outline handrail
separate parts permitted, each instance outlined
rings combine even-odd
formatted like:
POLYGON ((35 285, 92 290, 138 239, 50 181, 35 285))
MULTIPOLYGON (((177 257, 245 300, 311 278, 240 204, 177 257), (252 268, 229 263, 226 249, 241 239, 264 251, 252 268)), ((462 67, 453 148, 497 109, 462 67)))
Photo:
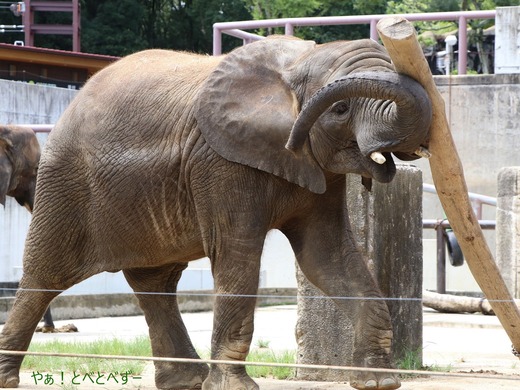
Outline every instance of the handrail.
POLYGON ((49 124, 21 124, 17 126, 27 127, 31 128, 36 133, 50 133, 50 132, 54 126, 55 125, 49 124))
MULTIPOLYGON (((437 293, 442 294, 446 294, 446 244, 447 242, 446 231, 451 229, 451 225, 447 219, 436 220, 434 219, 423 219, 422 224, 423 229, 432 229, 436 230, 437 252, 437 262, 436 271, 437 293)), ((496 198, 479 194, 468 192, 468 196, 475 210, 481 230, 494 230, 496 227, 496 220, 482 220, 482 208, 483 204, 494 206, 497 206, 497 202, 496 198)), ((434 194, 437 193, 434 185, 423 183, 423 191, 434 194)))
MULTIPOLYGON (((473 206, 477 219, 482 219, 482 205, 487 204, 485 205, 497 206, 497 199, 493 197, 488 196, 470 192, 468 192, 468 196, 473 206)), ((434 185, 423 183, 423 191, 426 192, 435 194, 437 193, 434 185)))
MULTIPOLYGON (((360 24, 370 24, 370 38, 378 41, 377 22, 381 19, 390 15, 361 15, 295 18, 288 18, 214 23, 213 28, 213 55, 222 55, 222 33, 244 39, 244 44, 249 43, 254 40, 259 40, 265 38, 255 34, 243 32, 242 29, 250 29, 276 27, 283 27, 285 30, 285 35, 294 35, 294 27, 301 26, 337 25, 360 24)), ((397 14, 411 21, 439 21, 454 20, 459 22, 458 75, 466 74, 467 60, 467 19, 494 19, 496 15, 496 10, 485 10, 483 11, 465 11, 443 12, 397 14)))

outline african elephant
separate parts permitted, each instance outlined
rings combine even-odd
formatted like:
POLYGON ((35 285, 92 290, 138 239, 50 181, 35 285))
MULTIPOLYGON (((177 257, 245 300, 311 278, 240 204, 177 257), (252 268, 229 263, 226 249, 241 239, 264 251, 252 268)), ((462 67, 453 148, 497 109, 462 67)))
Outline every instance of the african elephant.
POLYGON ((5 206, 6 196, 13 196, 19 204, 26 207, 30 211, 32 211, 35 191, 37 170, 40 157, 40 146, 33 130, 21 126, 5 125, 0 127, 0 204, 5 206))
MULTIPOLYGON (((64 113, 49 136, 40 165, 36 202, 25 251, 22 286, 0 338, 0 349, 27 350, 35 325, 58 292, 102 271, 122 271, 136 294, 147 321, 154 356, 198 358, 181 318, 175 295, 178 281, 189 261, 206 256, 210 258, 215 288, 214 317, 211 358, 218 360, 244 361, 250 347, 262 249, 267 231, 276 227, 288 237, 299 265, 308 280, 329 296, 380 298, 381 293, 355 246, 345 206, 345 173, 354 173, 383 182, 391 181, 396 171, 391 153, 402 159, 415 159, 427 152, 432 103, 416 81, 395 73, 384 47, 370 40, 321 44, 295 39, 273 38, 246 45, 225 56, 215 57, 151 49, 125 57, 91 77, 64 113)), ((162 389, 259 389, 241 365, 155 362, 155 385, 162 389)), ((383 300, 367 299, 352 310, 356 333, 352 361, 362 367, 391 367, 392 330, 388 310, 383 300)), ((386 373, 362 372, 351 377, 351 385, 359 389, 393 389, 401 386, 397 377, 386 373)), ((0 356, 0 386, 18 386, 21 357, 4 355, 0 356)), ((336 299, 339 309, 349 308, 342 299, 336 299)))
MULTIPOLYGON (((33 208, 38 166, 41 152, 39 144, 34 131, 26 127, 9 125, 7 126, 0 126, 0 203, 5 207, 6 196, 11 196, 15 198, 19 204, 25 207, 31 212, 33 208)), ((52 331, 54 327, 50 308, 45 312, 43 329, 47 331, 52 331)))

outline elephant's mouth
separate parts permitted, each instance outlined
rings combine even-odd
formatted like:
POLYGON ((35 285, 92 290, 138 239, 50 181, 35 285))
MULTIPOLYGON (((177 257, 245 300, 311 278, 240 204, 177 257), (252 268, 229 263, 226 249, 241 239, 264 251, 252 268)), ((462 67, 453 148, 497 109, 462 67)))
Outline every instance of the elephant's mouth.
POLYGON ((368 156, 364 156, 364 164, 372 178, 382 183, 387 183, 391 181, 395 175, 396 171, 396 167, 392 157, 395 157, 404 161, 411 161, 422 157, 427 158, 431 157, 430 153, 426 147, 421 145, 412 152, 392 151, 374 151, 369 153, 368 156))
POLYGON ((365 168, 368 172, 369 176, 375 180, 382 183, 387 183, 391 182, 394 177, 396 173, 396 166, 394 161, 390 152, 384 152, 378 154, 385 159, 382 159, 375 161, 373 156, 364 157, 364 164, 365 168))

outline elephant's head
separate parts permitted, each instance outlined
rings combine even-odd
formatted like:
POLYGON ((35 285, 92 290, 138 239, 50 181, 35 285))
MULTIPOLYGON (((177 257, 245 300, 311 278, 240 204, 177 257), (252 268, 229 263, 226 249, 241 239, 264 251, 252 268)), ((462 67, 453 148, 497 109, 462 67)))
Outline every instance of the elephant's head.
POLYGON ((24 127, 14 126, 0 126, 0 204, 5 206, 6 196, 11 196, 15 198, 19 204, 26 207, 30 211, 32 211, 35 191, 37 170, 40 157, 40 149, 38 141, 33 130, 24 127))
POLYGON ((260 41, 235 50, 224 58, 201 89, 195 115, 202 133, 212 148, 227 159, 269 172, 317 193, 326 191, 325 171, 342 174, 355 173, 384 182, 389 182, 395 174, 395 165, 390 153, 406 161, 427 154, 428 135, 431 119, 431 105, 427 94, 419 84, 408 77, 396 74, 383 47, 371 40, 341 41, 320 45, 313 42, 294 39, 277 38, 260 41))

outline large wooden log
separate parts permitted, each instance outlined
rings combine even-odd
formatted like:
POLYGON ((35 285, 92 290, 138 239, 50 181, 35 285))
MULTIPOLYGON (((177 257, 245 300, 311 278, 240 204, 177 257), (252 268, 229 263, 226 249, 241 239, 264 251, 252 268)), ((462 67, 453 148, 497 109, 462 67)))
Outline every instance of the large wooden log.
POLYGON ((418 42, 413 25, 401 16, 389 16, 380 20, 377 26, 381 39, 387 50, 398 73, 410 76, 423 85, 430 97, 433 109, 433 116, 429 149, 432 155, 429 161, 433 180, 441 203, 460 245, 472 274, 488 300, 512 342, 515 349, 520 352, 520 312, 506 286, 487 244, 470 203, 462 165, 453 141, 446 116, 444 100, 436 88, 431 72, 418 42))
MULTIPOLYGON (((493 315, 495 314, 491 305, 487 299, 456 295, 445 294, 441 294, 425 290, 422 293, 422 300, 423 306, 431 308, 440 312, 449 313, 480 313, 488 315, 493 315)), ((515 304, 520 308, 520 300, 515 300, 515 304)))

